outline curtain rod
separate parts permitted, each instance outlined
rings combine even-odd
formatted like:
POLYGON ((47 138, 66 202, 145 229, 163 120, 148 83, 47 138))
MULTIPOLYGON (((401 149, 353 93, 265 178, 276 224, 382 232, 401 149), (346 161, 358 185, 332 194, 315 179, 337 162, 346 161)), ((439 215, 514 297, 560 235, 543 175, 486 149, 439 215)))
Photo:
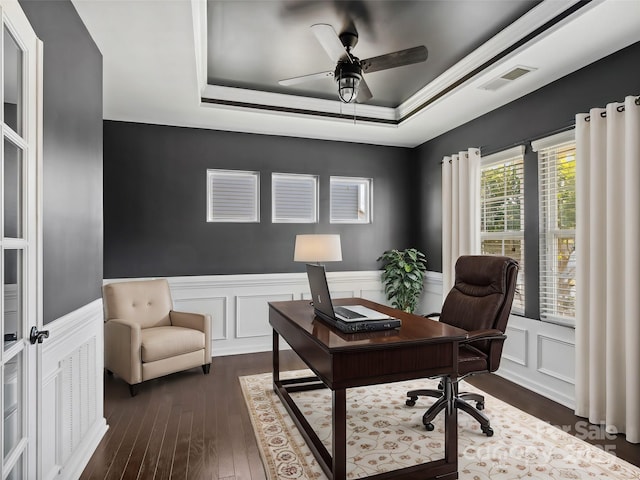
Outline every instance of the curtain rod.
MULTIPOLYGON (((487 156, 516 146, 529 144, 534 141, 553 135, 561 133, 576 128, 575 120, 572 121, 557 129, 537 136, 527 138, 499 148, 495 148, 491 150, 485 151, 483 147, 479 147, 482 156, 487 156)), ((633 102, 640 107, 640 96, 637 96, 633 102)), ((616 109, 621 112, 625 109, 624 105, 620 105, 616 109)), ((601 116, 606 117, 606 112, 601 112, 601 116)), ((590 122, 590 118, 588 115, 585 120, 590 122)), ((443 164, 442 160, 439 164, 443 164)))
MULTIPOLYGON (((625 111, 625 105, 620 105, 615 109, 619 112, 621 112, 625 111)), ((640 96, 637 96, 634 101, 635 105, 636 105, 640 106, 640 96)), ((605 119, 607 115, 605 110, 604 112, 600 112, 600 116, 605 119)), ((590 115, 589 115, 585 117, 585 121, 588 122, 590 121, 591 117, 590 115)))
POLYGON ((496 148, 486 151, 482 149, 484 148, 480 146, 481 156, 486 156, 521 145, 530 143, 537 140, 557 134, 570 130, 575 128, 575 121, 571 121, 571 122, 559 128, 552 131, 546 132, 543 134, 532 137, 527 138, 513 143, 509 145, 496 148))

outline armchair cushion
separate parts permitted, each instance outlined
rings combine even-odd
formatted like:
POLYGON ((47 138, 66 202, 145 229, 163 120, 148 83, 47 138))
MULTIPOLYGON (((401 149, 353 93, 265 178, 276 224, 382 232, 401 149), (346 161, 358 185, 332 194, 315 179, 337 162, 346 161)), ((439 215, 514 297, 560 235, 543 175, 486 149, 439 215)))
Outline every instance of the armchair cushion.
POLYGON ((175 326, 164 326, 160 327, 142 329, 141 334, 141 354, 142 362, 147 363, 201 350, 205 349, 205 334, 198 330, 175 326))

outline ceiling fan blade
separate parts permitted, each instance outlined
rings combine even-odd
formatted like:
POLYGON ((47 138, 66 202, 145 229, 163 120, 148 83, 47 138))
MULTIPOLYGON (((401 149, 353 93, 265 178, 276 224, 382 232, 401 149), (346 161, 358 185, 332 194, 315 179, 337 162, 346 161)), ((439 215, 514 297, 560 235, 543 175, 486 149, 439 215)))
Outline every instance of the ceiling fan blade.
POLYGON ((311 28, 314 34, 323 48, 324 48, 331 60, 332 60, 336 63, 342 59, 349 59, 350 62, 354 62, 332 26, 327 24, 315 24, 311 26, 311 28))
POLYGON ((424 46, 419 46, 363 60, 360 61, 363 72, 368 73, 426 61, 428 57, 428 49, 424 46))
POLYGON ((317 73, 300 76, 287 79, 279 80, 278 83, 283 86, 289 86, 294 85, 305 82, 323 78, 331 78, 335 75, 333 71, 326 71, 317 73))
POLYGON ((356 99, 357 103, 364 103, 373 97, 373 96, 364 78, 360 80, 359 87, 358 95, 356 99))

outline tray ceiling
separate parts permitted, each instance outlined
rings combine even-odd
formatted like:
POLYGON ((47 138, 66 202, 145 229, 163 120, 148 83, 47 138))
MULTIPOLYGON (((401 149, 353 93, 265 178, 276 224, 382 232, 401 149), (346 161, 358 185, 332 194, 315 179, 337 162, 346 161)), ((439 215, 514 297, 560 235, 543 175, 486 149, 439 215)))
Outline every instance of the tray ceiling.
POLYGON ((374 96, 367 104, 395 108, 538 4, 540 0, 530 1, 461 0, 451 1, 315 1, 311 0, 277 1, 220 1, 208 0, 207 5, 207 79, 209 84, 332 100, 336 100, 336 86, 333 78, 324 78, 289 87, 280 86, 277 80, 324 71, 333 71, 335 64, 328 56, 312 33, 311 25, 321 23, 332 25, 337 33, 354 26, 360 38, 352 53, 363 59, 422 45, 427 47, 429 54, 427 62, 366 74, 365 78, 374 96))
POLYGON ((640 41, 640 4, 638 0, 546 1, 493 0, 405 1, 282 1, 128 0, 110 1, 72 0, 104 58, 104 115, 106 119, 413 147, 524 95, 635 42, 640 41), (332 63, 309 29, 313 23, 329 23, 339 32, 347 18, 355 23, 360 39, 353 52, 362 59, 422 44, 430 50, 427 62, 364 75, 375 97, 369 103, 345 105, 338 101, 333 80, 321 79, 299 87, 281 87, 277 80, 333 68, 332 63), (525 67, 531 71, 514 81, 504 81, 499 77, 525 67), (486 90, 486 84, 500 87, 486 90))

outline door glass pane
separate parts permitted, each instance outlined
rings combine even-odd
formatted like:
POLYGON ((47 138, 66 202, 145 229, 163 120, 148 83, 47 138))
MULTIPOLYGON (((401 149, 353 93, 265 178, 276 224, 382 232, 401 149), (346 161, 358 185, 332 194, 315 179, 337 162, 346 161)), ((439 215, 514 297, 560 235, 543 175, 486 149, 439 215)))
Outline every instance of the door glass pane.
POLYGON ((22 338, 23 326, 22 296, 23 290, 22 250, 4 250, 4 257, 4 342, 5 350, 11 346, 18 340, 22 338))
POLYGON ((23 153, 21 149, 5 138, 4 148, 4 236, 10 238, 21 238, 23 234, 22 223, 23 204, 22 199, 23 163, 23 153))
POLYGON ((7 477, 6 480, 22 480, 27 477, 23 476, 23 459, 21 456, 12 470, 7 477))
POLYGON ((22 398, 22 391, 23 365, 22 358, 23 350, 13 358, 5 364, 3 380, 4 384, 4 450, 3 454, 5 459, 22 438, 22 411, 23 405, 22 398))
POLYGON ((4 116, 4 122, 20 135, 22 135, 22 73, 23 55, 22 51, 13 37, 5 27, 4 32, 4 116))

